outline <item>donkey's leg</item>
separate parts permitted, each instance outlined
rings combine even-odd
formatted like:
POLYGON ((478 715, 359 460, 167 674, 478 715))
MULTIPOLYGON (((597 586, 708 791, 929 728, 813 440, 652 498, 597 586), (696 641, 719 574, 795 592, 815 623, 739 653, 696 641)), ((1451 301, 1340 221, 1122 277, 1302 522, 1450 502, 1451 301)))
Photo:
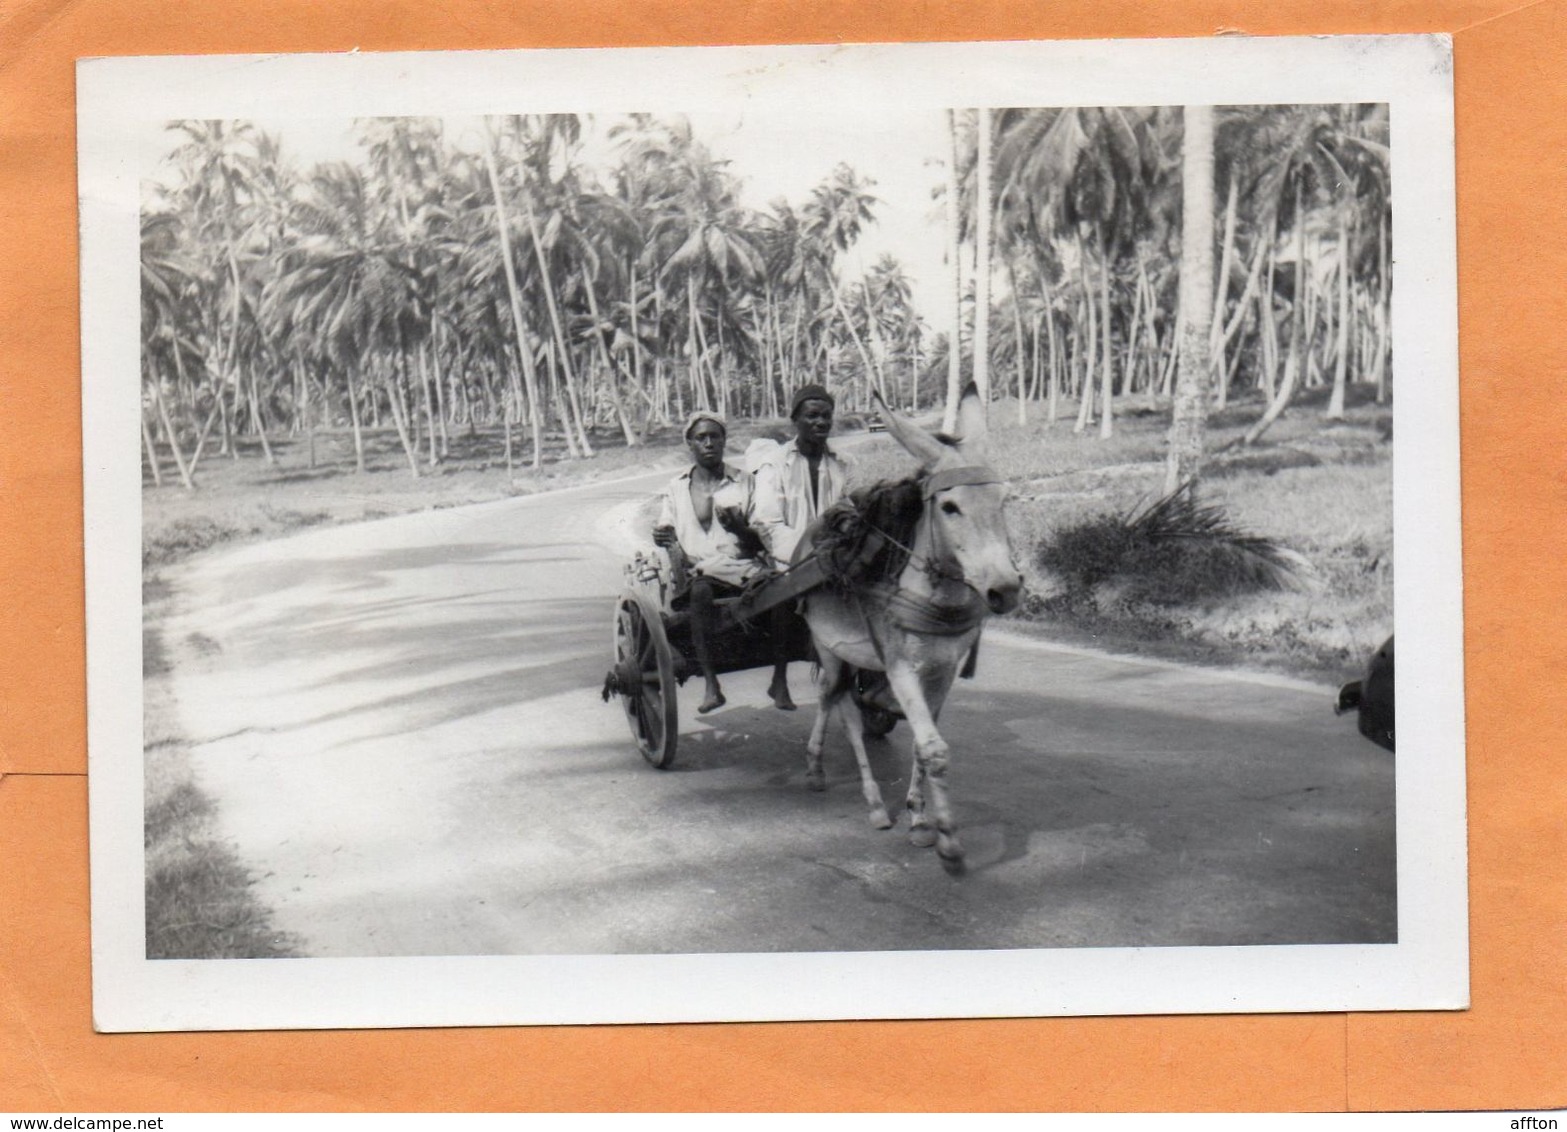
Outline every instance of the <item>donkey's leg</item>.
MULTIPOLYGON (((867 805, 871 824, 878 829, 886 829, 892 826, 881 792, 870 766, 863 736, 864 724, 861 711, 852 694, 842 694, 837 701, 837 709, 845 725, 857 762, 861 778, 862 794, 867 805)), ((851 670, 845 683, 852 684, 853 675, 851 670)))
MULTIPOLYGON (((928 800, 937 833, 937 852, 949 869, 961 870, 965 853, 957 835, 956 822, 951 809, 947 786, 947 774, 950 748, 938 734, 936 746, 925 760, 924 774, 928 800)), ((926 705, 931 714, 933 729, 952 685, 955 667, 925 671, 923 684, 926 705)))
POLYGON ((936 682, 925 679, 913 665, 907 662, 897 662, 890 666, 888 674, 895 694, 907 717, 913 734, 914 757, 908 798, 911 817, 911 842, 922 847, 935 843, 940 858, 954 865, 961 864, 964 851, 956 835, 946 791, 946 776, 949 748, 936 729, 935 715, 945 697, 945 689, 936 682))
POLYGON ((822 756, 829 720, 834 708, 847 687, 847 667, 841 659, 826 649, 820 649, 820 669, 817 675, 818 697, 818 712, 807 744, 806 767, 806 785, 813 791, 825 791, 825 778, 822 766, 822 756))

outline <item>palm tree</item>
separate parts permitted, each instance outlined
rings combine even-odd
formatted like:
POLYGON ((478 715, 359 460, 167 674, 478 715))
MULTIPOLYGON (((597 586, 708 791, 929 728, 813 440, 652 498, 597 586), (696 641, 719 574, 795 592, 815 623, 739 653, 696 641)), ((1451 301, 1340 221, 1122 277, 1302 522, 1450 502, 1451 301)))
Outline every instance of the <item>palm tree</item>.
POLYGON ((558 278, 567 279, 573 267, 568 263, 556 263, 555 252, 564 246, 563 230, 571 226, 571 206, 576 190, 572 164, 581 133, 581 120, 574 114, 508 116, 503 122, 502 136, 510 139, 520 190, 517 198, 534 255, 538 281, 552 334, 553 348, 547 355, 553 372, 558 368, 564 388, 562 420, 570 449, 577 448, 584 457, 594 455, 586 430, 576 372, 566 334, 558 278))
MULTIPOLYGON (((1114 365, 1111 278, 1116 263, 1147 214, 1146 201, 1166 162, 1153 109, 1075 107, 1056 110, 1016 110, 1004 112, 996 163, 1003 194, 1020 193, 1043 202, 1037 209, 1051 232, 1069 234, 1073 238, 1089 313, 1100 336, 1098 363, 1100 368, 1101 436, 1111 435, 1114 365), (1097 306, 1094 294, 1092 263, 1098 267, 1097 306)), ((1086 423, 1091 388, 1085 379, 1079 427, 1086 423)))
MULTIPOLYGON (((1347 106, 1292 106, 1266 108, 1252 120, 1248 143, 1274 155, 1254 188, 1268 230, 1279 232, 1289 223, 1295 272, 1290 311, 1291 329, 1283 379, 1264 413, 1243 438, 1245 444, 1255 443, 1287 406, 1307 366, 1314 362, 1310 337, 1315 326, 1306 316, 1308 289, 1314 282, 1307 263, 1307 232, 1314 210, 1326 206, 1336 235, 1341 287, 1347 288, 1355 257, 1347 228, 1359 201, 1371 200, 1373 213, 1381 217, 1386 196, 1386 120, 1379 108, 1347 106)), ((1335 368, 1335 387, 1329 403, 1329 415, 1342 414, 1347 343, 1341 343, 1335 368)), ((1341 325, 1347 323, 1347 290, 1341 290, 1341 325)))
MULTIPOLYGON (((159 355, 166 350, 173 358, 177 369, 183 374, 182 352, 188 347, 179 334, 182 299, 195 282, 190 268, 177 256, 178 218, 163 211, 143 215, 141 222, 141 312, 143 377, 185 489, 194 490, 193 467, 187 464, 162 391, 164 376, 158 363, 159 355)), ((160 479, 155 447, 144 422, 144 439, 155 482, 160 479)))
POLYGON ((528 330, 525 321, 511 237, 511 225, 495 154, 497 139, 490 119, 485 119, 485 140, 482 155, 492 197, 491 217, 499 242, 501 274, 505 281, 510 313, 519 363, 525 385, 533 447, 531 465, 535 468, 542 466, 543 442, 538 384, 528 330))
POLYGON ((959 188, 959 131, 956 113, 949 109, 946 113, 949 154, 946 164, 945 205, 947 225, 946 259, 951 276, 951 284, 947 292, 951 300, 948 310, 951 319, 947 342, 947 387, 942 429, 949 434, 956 432, 959 403, 962 395, 961 364, 962 300, 961 234, 959 188))
POLYGON ((377 221, 365 179, 355 166, 339 163, 319 167, 311 177, 308 194, 296 211, 302 238, 283 258, 283 273, 271 304, 286 309, 296 325, 309 328, 345 375, 358 471, 365 471, 359 403, 366 362, 383 373, 388 405, 413 476, 419 476, 419 461, 411 439, 400 363, 428 317, 428 294, 407 246, 377 221))
POLYGON ((746 216, 738 205, 737 187, 724 162, 713 159, 705 147, 687 135, 671 168, 674 189, 652 227, 643 263, 653 269, 671 305, 684 301, 692 393, 699 407, 727 408, 730 398, 724 368, 720 341, 717 350, 710 341, 704 322, 713 321, 716 331, 722 328, 728 310, 742 289, 760 279, 765 267, 746 216))
POLYGON ((989 335, 990 311, 992 198, 992 111, 983 107, 977 110, 977 121, 975 223, 975 321, 973 362, 974 378, 983 404, 988 412, 990 397, 990 358, 989 335))
MULTIPOLYGON (((790 306, 787 348, 781 319, 775 318, 776 350, 780 360, 787 356, 787 367, 780 366, 785 386, 796 384, 800 367, 802 331, 809 338, 818 321, 814 316, 807 322, 806 313, 815 311, 820 303, 819 286, 823 281, 817 268, 824 258, 804 217, 785 200, 779 199, 770 204, 771 212, 764 216, 762 239, 767 283, 773 294, 790 306)), ((808 341, 803 355, 813 360, 819 351, 808 341)))
POLYGON ((879 391, 884 385, 881 373, 848 315, 842 300, 842 281, 835 262, 839 254, 847 252, 857 240, 864 225, 873 222, 876 199, 869 191, 875 182, 861 176, 847 164, 840 163, 823 183, 816 187, 802 210, 805 230, 812 239, 817 261, 816 266, 829 292, 833 310, 844 326, 863 363, 866 383, 874 381, 879 391))
POLYGON ((438 233, 450 219, 443 198, 445 171, 451 163, 439 119, 424 118, 362 119, 357 133, 368 155, 373 193, 407 248, 407 258, 419 271, 421 287, 431 298, 428 321, 418 326, 414 348, 428 447, 427 464, 434 468, 448 448, 438 352, 434 348, 435 326, 439 313, 443 263, 438 253, 438 233))
POLYGON ((203 256, 203 277, 209 290, 202 303, 206 368, 216 382, 224 450, 238 457, 237 444, 231 438, 231 427, 237 428, 241 397, 246 395, 239 362, 241 324, 246 320, 241 266, 261 160, 259 131, 248 122, 182 120, 170 126, 186 138, 171 156, 183 175, 174 203, 187 222, 194 244, 203 256), (223 401, 225 387, 232 391, 232 407, 223 401))
POLYGON ((1182 167, 1182 244, 1180 286, 1181 323, 1179 364, 1168 449, 1165 484, 1166 495, 1195 483, 1201 466, 1208 397, 1210 330, 1212 314, 1214 220, 1213 175, 1213 107, 1188 105, 1185 109, 1182 167))

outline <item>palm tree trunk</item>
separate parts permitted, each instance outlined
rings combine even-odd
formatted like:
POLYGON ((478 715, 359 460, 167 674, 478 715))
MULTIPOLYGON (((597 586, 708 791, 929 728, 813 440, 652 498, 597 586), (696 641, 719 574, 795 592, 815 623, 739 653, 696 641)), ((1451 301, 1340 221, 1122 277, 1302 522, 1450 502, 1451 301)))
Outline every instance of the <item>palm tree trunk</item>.
POLYGON ((1053 425, 1059 418, 1059 403, 1063 357, 1062 345, 1059 338, 1052 309, 1048 305, 1042 316, 1045 323, 1048 341, 1047 412, 1047 421, 1053 425))
POLYGON ((307 439, 307 466, 311 469, 316 468, 315 422, 311 412, 309 381, 303 359, 296 351, 292 356, 292 366, 298 390, 297 401, 299 408, 298 422, 304 429, 307 439))
POLYGON ((1330 420, 1342 420, 1345 414, 1345 397, 1348 367, 1349 337, 1350 238, 1346 215, 1347 207, 1341 204, 1338 210, 1337 227, 1339 257, 1338 306, 1333 384, 1326 416, 1330 420))
POLYGON ((532 467, 537 468, 542 465, 543 443, 537 380, 525 327, 509 232, 509 227, 494 154, 494 141, 490 119, 485 118, 486 140, 482 152, 495 203, 497 229, 500 243, 518 355, 527 389, 533 448, 532 467))
MULTIPOLYGON (((1026 392, 1025 385, 1029 356, 1025 349, 1021 303, 1015 266, 1011 256, 1005 256, 1009 285, 1012 295, 1014 334, 1016 346, 1016 364, 1017 405, 1018 424, 1026 424, 1026 392)), ((1034 333, 1034 354, 1037 354, 1037 324, 1034 333)))
POLYGON ((1269 227, 1266 256, 1266 282, 1262 291, 1257 297, 1257 309, 1263 358, 1261 385, 1265 400, 1270 403, 1276 394, 1279 366, 1278 321, 1274 308, 1276 255, 1275 248, 1278 236, 1278 220, 1276 212, 1269 227))
POLYGON ((1379 292, 1376 302, 1374 323, 1375 329, 1375 344, 1373 350, 1373 369, 1376 388, 1376 404, 1385 403, 1385 393, 1389 338, 1388 332, 1389 318, 1388 244, 1386 214, 1379 216, 1378 254, 1379 274, 1379 292))
POLYGON ((563 427, 568 433, 575 428, 582 456, 591 458, 594 454, 583 424, 576 377, 564 333, 553 281, 531 204, 525 196, 523 210, 539 270, 548 313, 560 359, 559 363, 566 390, 566 403, 570 410, 570 417, 563 419, 563 427))
POLYGON ((1246 446, 1253 444, 1262 436, 1288 405, 1304 364, 1301 355, 1301 341, 1304 336, 1303 324, 1305 319, 1301 292, 1304 287, 1304 232, 1303 193, 1300 183, 1296 183, 1296 292, 1289 352, 1285 362, 1283 379, 1279 389, 1261 419, 1252 426, 1242 438, 1242 444, 1246 446))
POLYGON ((194 490, 192 475, 182 455, 171 419, 164 399, 162 395, 157 374, 155 372, 151 386, 154 402, 164 434, 169 446, 184 486, 188 490, 194 490))
MULTIPOLYGON (((639 297, 635 262, 634 258, 629 261, 629 314, 631 329, 631 345, 633 380, 638 391, 647 397, 644 382, 641 339, 640 340, 639 297)), ((650 408, 656 411, 656 401, 649 397, 650 408)))
POLYGON ((1028 395, 1035 399, 1039 399, 1044 373, 1044 360, 1040 347, 1040 330, 1041 316, 1036 314, 1031 324, 1030 373, 1028 395))
POLYGON ((610 356, 600 328, 603 324, 591 278, 584 275, 584 287, 594 328, 593 336, 605 370, 606 391, 622 430, 627 448, 641 444, 641 439, 631 427, 618 387, 617 368, 610 356))
POLYGON ((841 299, 839 281, 833 277, 831 286, 833 307, 846 327, 864 366, 867 380, 875 380, 878 390, 882 390, 884 385, 879 368, 870 355, 841 299))
POLYGON ((729 372, 725 352, 723 311, 720 299, 720 307, 715 318, 715 326, 718 340, 716 353, 717 367, 715 374, 717 383, 716 398, 720 415, 728 416, 732 412, 729 372))
POLYGON ((238 363, 238 339, 241 305, 241 288, 233 236, 227 233, 225 249, 229 271, 232 296, 228 344, 220 373, 226 379, 232 379, 233 393, 229 414, 224 417, 224 444, 232 459, 237 461, 239 457, 238 449, 240 400, 243 392, 243 380, 238 363))
POLYGON ((802 296, 796 296, 793 312, 789 361, 789 372, 785 392, 787 396, 787 387, 791 387, 798 382, 800 332, 801 318, 804 306, 802 296))
POLYGON ((1186 106, 1185 110, 1182 170, 1182 237, 1180 275, 1180 307, 1186 314, 1180 335, 1178 373, 1174 397, 1164 488, 1167 495, 1196 482, 1200 473, 1212 367, 1209 352, 1212 343, 1213 295, 1213 110, 1207 106, 1186 106))
POLYGON ((416 479, 420 477, 419 463, 416 445, 409 433, 409 408, 404 399, 403 384, 394 371, 389 377, 387 389, 388 402, 395 428, 409 465, 411 474, 416 479))
POLYGON ((140 413, 142 438, 144 445, 144 449, 156 488, 162 486, 162 477, 154 441, 145 411, 140 413))
POLYGON ((1097 309, 1094 299, 1094 291, 1080 227, 1075 234, 1084 299, 1087 315, 1087 329, 1085 335, 1084 365, 1079 387, 1080 400, 1078 414, 1073 430, 1074 434, 1079 434, 1085 430, 1092 417, 1092 408, 1094 397, 1094 385, 1098 343, 1097 322, 1097 309))
POLYGON ((973 369, 975 382, 987 414, 990 397, 989 345, 992 205, 991 200, 991 110, 982 107, 977 110, 977 166, 975 252, 976 260, 975 274, 976 296, 973 369))
POLYGON ((861 277, 867 298, 867 331, 871 346, 871 356, 874 361, 874 374, 878 391, 885 401, 888 397, 888 386, 883 359, 890 361, 892 355, 885 338, 881 332, 878 307, 870 301, 870 290, 861 277))
MULTIPOLYGON (((1220 358, 1225 356, 1231 343, 1243 325, 1259 285, 1265 258, 1269 255, 1271 243, 1259 237, 1241 296, 1236 304, 1233 316, 1215 327, 1216 342, 1214 356, 1220 358)), ((1226 404, 1229 385, 1228 369, 1219 391, 1219 403, 1221 407, 1226 404)), ((1272 383, 1270 379, 1269 392, 1271 396, 1272 383)))
POLYGON ((252 367, 250 374, 249 391, 249 400, 254 426, 261 443, 265 460, 268 465, 276 465, 276 459, 268 439, 264 420, 262 416, 259 393, 259 379, 252 367))
MULTIPOLYGON (((1238 171, 1232 167, 1228 185, 1218 286, 1214 289, 1213 308, 1210 319, 1210 338, 1209 353, 1217 383, 1217 405, 1222 408, 1226 404, 1228 391, 1227 368, 1225 364, 1224 305, 1228 296, 1235 235, 1238 186, 1238 171)), ((1245 310, 1246 301, 1244 297, 1238 305, 1238 310, 1245 310)))
POLYGON ((696 411, 711 409, 702 373, 702 357, 706 348, 702 338, 694 274, 687 274, 688 348, 690 356, 690 381, 696 411))
POLYGON ((432 389, 427 349, 428 341, 421 341, 416 350, 416 365, 420 384, 422 407, 424 412, 427 446, 427 464, 432 469, 437 466, 438 462, 435 398, 432 389))
POLYGON ((560 423, 563 440, 568 459, 579 459, 581 455, 569 417, 566 403, 562 392, 559 366, 556 360, 554 342, 547 339, 544 343, 545 362, 548 374, 549 403, 560 423))
POLYGON ((221 398, 216 398, 200 431, 190 461, 190 469, 193 477, 198 466, 214 421, 221 415, 221 398))
POLYGON ((1140 246, 1135 250, 1140 274, 1133 290, 1133 307, 1127 326, 1127 337, 1124 363, 1121 375, 1119 397, 1124 400, 1134 391, 1137 371, 1137 344, 1141 328, 1144 297, 1142 258, 1142 250, 1140 246))
POLYGON ((1114 367, 1112 313, 1109 288, 1111 267, 1108 249, 1103 238, 1102 225, 1096 224, 1094 229, 1096 254, 1100 265, 1100 288, 1103 319, 1101 327, 1102 342, 1102 390, 1100 410, 1099 435, 1101 439, 1108 439, 1113 433, 1113 387, 1114 367))
POLYGON ((349 360, 346 369, 347 387, 351 426, 355 452, 356 472, 362 475, 365 471, 365 464, 359 406, 359 392, 357 378, 358 360, 349 360))
POLYGON ((503 390, 500 415, 502 419, 504 458, 508 479, 514 474, 514 464, 513 449, 511 399, 509 390, 503 390))
POLYGON ((949 109, 946 113, 949 145, 946 182, 947 260, 951 274, 950 305, 951 327, 948 346, 947 398, 943 419, 943 430, 950 435, 956 431, 959 402, 962 394, 961 375, 961 324, 962 274, 959 237, 958 134, 955 112, 949 109))

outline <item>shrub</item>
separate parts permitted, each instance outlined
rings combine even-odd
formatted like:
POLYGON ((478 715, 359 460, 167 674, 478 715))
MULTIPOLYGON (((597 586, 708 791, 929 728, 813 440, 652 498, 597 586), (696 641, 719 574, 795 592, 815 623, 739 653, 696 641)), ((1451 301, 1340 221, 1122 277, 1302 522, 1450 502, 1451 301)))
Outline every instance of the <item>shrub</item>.
POLYGON ((1271 540, 1246 533, 1234 526, 1220 506, 1199 503, 1189 485, 1146 506, 1136 506, 1125 512, 1099 515, 1065 528, 1036 546, 1036 563, 1080 594, 1101 587, 1116 586, 1124 600, 1170 605, 1257 591, 1294 589, 1310 570, 1303 558, 1271 540))
POLYGON ((142 555, 143 567, 171 563, 236 536, 240 532, 204 516, 190 518, 181 518, 145 535, 142 555))

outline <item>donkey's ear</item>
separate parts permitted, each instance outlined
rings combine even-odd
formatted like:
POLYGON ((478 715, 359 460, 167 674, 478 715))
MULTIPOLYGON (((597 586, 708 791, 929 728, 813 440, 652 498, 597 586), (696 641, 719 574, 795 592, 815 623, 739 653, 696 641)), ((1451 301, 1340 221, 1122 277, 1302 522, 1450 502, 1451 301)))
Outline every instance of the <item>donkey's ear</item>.
POLYGON ((986 408, 975 383, 971 381, 965 388, 960 400, 958 410, 958 428, 961 441, 965 444, 978 444, 985 440, 988 430, 986 408))
POLYGON ((878 392, 872 390, 872 396, 876 409, 886 424, 890 435, 918 461, 922 471, 929 471, 939 463, 945 451, 945 446, 933 436, 896 413, 888 407, 878 392))

